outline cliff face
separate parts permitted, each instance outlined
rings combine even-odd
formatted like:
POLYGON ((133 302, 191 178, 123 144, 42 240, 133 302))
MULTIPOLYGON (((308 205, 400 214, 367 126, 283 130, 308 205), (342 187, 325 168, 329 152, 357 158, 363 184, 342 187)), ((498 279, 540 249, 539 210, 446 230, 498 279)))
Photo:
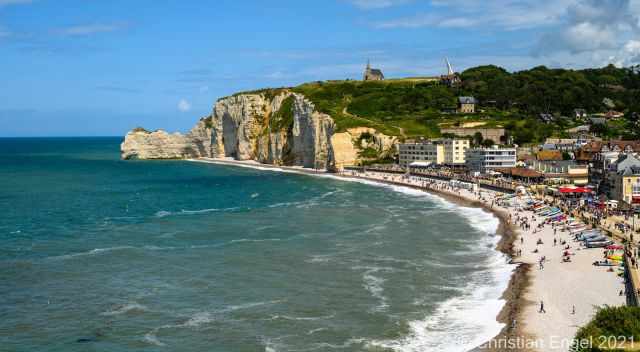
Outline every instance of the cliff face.
POLYGON ((333 134, 334 122, 328 115, 317 112, 312 103, 299 94, 284 92, 270 99, 261 94, 245 94, 222 99, 216 103, 213 115, 212 157, 232 157, 239 160, 256 160, 263 163, 282 165, 295 165, 307 167, 333 169, 334 159, 330 139, 333 134))
POLYGON ((203 119, 186 135, 177 134, 169 134, 163 131, 149 132, 137 129, 128 133, 121 147, 123 158, 156 159, 209 157, 219 158, 230 157, 239 160, 255 160, 263 163, 279 165, 290 165, 332 170, 354 164, 361 159, 358 152, 363 148, 373 148, 380 151, 390 150, 396 139, 377 133, 374 129, 362 128, 351 129, 343 133, 334 133, 334 121, 330 116, 316 111, 315 106, 302 95, 284 90, 275 95, 269 96, 264 93, 247 93, 224 98, 217 101, 210 117, 203 119))
POLYGON ((395 146, 398 141, 396 137, 392 136, 388 136, 378 132, 375 129, 366 127, 348 128, 346 132, 336 133, 332 136, 331 141, 335 156, 335 165, 338 170, 345 166, 358 164, 361 161, 367 159, 363 151, 368 149, 374 151, 378 157, 383 157, 392 156, 395 152, 395 146))

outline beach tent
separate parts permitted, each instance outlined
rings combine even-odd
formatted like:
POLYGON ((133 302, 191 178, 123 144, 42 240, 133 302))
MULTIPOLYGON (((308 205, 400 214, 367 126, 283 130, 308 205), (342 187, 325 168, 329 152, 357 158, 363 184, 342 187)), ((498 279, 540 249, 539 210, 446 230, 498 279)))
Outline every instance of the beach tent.
POLYGON ((411 163, 410 162, 409 167, 416 168, 427 168, 431 166, 431 162, 421 161, 415 161, 411 163))
POLYGON ((560 187, 559 190, 560 193, 565 193, 563 194, 572 193, 592 193, 593 191, 592 189, 585 187, 560 187))

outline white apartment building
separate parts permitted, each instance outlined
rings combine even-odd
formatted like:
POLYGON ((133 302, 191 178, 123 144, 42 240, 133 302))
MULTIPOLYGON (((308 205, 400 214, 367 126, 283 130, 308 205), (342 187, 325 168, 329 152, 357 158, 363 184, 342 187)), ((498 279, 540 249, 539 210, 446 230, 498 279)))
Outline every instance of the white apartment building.
POLYGON ((402 143, 398 145, 399 159, 399 164, 406 167, 415 162, 422 163, 427 163, 437 165, 465 165, 466 151, 470 145, 469 139, 434 139, 432 140, 409 143, 402 143))
POLYGON ((480 148, 468 149, 466 153, 466 164, 468 169, 473 172, 479 172, 484 173, 491 169, 498 168, 504 168, 515 167, 517 159, 516 156, 516 148, 501 148, 497 146, 490 148, 480 148))
POLYGON ((444 164, 449 165, 464 165, 466 161, 466 152, 470 147, 470 141, 467 139, 441 139, 440 141, 444 146, 444 164))

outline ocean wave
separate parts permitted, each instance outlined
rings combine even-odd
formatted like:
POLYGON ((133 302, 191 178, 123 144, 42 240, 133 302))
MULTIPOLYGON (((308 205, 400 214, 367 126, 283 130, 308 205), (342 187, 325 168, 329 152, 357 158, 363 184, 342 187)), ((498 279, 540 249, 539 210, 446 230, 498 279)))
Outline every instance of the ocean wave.
POLYGON ((486 234, 495 234, 499 226, 500 222, 499 218, 492 214, 480 208, 460 207, 460 214, 464 216, 472 227, 486 234))
POLYGON ((160 210, 153 215, 158 218, 161 218, 174 215, 193 215, 209 213, 214 212, 231 212, 236 211, 242 209, 239 207, 230 207, 228 208, 211 208, 195 210, 187 210, 183 209, 178 212, 167 211, 165 210, 160 210))
POLYGON ((362 338, 348 338, 344 343, 340 344, 329 343, 327 342, 312 343, 309 348, 295 350, 300 351, 333 350, 343 350, 351 347, 355 345, 361 345, 367 341, 362 338))
POLYGON ((312 255, 310 259, 305 260, 305 262, 310 263, 326 263, 330 262, 335 255, 333 254, 326 254, 322 255, 312 255))
POLYGON ((384 294, 384 284, 387 279, 374 275, 375 274, 381 272, 393 272, 397 269, 390 267, 366 266, 353 266, 352 270, 364 270, 363 275, 362 273, 363 286, 372 296, 378 300, 378 305, 371 310, 374 312, 380 312, 385 311, 389 308, 388 299, 384 294))
POLYGON ((513 267, 507 264, 505 256, 496 252, 487 259, 485 264, 488 270, 477 273, 463 289, 452 287, 446 287, 463 293, 459 296, 453 297, 439 304, 435 311, 423 320, 409 321, 410 333, 402 338, 391 340, 374 340, 367 342, 371 347, 384 348, 401 352, 414 352, 431 350, 436 351, 465 351, 474 348, 487 341, 498 334, 505 325, 492 318, 497 316, 504 305, 504 301, 501 297, 508 284, 513 267))
POLYGON ((204 324, 208 324, 214 320, 214 317, 212 313, 208 312, 200 312, 195 314, 183 324, 180 325, 183 327, 198 327, 204 324))
POLYGON ((90 256, 97 255, 114 251, 134 249, 137 247, 129 246, 115 246, 117 247, 99 248, 93 249, 88 251, 75 253, 49 257, 46 259, 56 260, 67 259, 86 256, 90 256))
POLYGON ((301 321, 309 321, 326 320, 331 319, 335 317, 335 313, 330 315, 313 317, 297 317, 286 315, 273 315, 269 318, 266 320, 280 320, 301 321))
POLYGON ((324 331, 328 330, 328 328, 322 327, 321 328, 317 328, 307 331, 306 335, 312 335, 318 332, 324 331))
POLYGON ((160 218, 172 215, 172 212, 162 210, 157 212, 154 215, 155 217, 160 218))
POLYGON ((238 239, 232 240, 227 243, 231 244, 248 242, 264 242, 277 241, 281 241, 281 239, 280 238, 260 239, 251 239, 241 238, 243 239, 238 239))
POLYGON ((143 305, 136 303, 129 303, 127 304, 118 306, 117 308, 101 313, 101 315, 106 316, 113 316, 120 315, 131 312, 143 312, 147 310, 147 307, 143 305))
POLYGON ((273 300, 271 301, 253 302, 236 305, 231 305, 218 310, 197 312, 191 315, 184 322, 177 324, 168 324, 157 327, 146 333, 143 338, 143 341, 158 346, 166 346, 157 336, 157 333, 162 330, 169 329, 182 329, 187 328, 196 329, 204 325, 210 324, 218 319, 218 316, 228 313, 246 309, 250 309, 255 307, 276 304, 284 301, 282 300, 273 300))
MULTIPOLYGON (((444 352, 466 350, 476 347, 499 333, 504 325, 486 317, 495 317, 505 304, 501 297, 508 284, 512 269, 504 256, 495 250, 496 237, 484 236, 479 243, 469 244, 469 250, 489 253, 490 258, 481 265, 489 269, 480 271, 477 276, 469 280, 469 284, 462 289, 462 293, 439 304, 435 312, 424 319, 409 322, 410 333, 398 339, 366 341, 367 345, 374 348, 385 348, 401 352, 431 350, 444 352)), ((448 211, 460 214, 474 229, 487 235, 495 234, 499 224, 499 219, 482 209, 460 206, 438 195, 408 187, 367 180, 317 174, 309 176, 321 177, 343 182, 352 182, 390 189, 417 199, 424 199, 435 203, 438 207, 435 211, 448 211)), ((387 303, 384 294, 384 278, 376 274, 380 271, 370 268, 363 271, 363 287, 381 302, 377 309, 385 308, 387 303)), ((312 349, 326 349, 338 347, 334 345, 314 345, 312 349)), ((317 256, 310 259, 314 262, 329 260, 327 258, 317 256)))
POLYGON ((160 341, 157 337, 156 334, 157 334, 157 330, 153 330, 145 334, 143 338, 143 341, 149 344, 157 346, 165 346, 165 344, 160 341))

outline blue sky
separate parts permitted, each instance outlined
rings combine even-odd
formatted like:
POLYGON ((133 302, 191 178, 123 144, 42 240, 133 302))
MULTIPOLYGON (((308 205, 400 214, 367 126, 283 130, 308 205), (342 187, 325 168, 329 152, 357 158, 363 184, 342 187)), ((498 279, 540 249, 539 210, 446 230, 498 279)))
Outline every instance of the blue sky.
POLYGON ((477 0, 361 0, 285 1, 57 0, 0 0, 0 136, 122 135, 135 126, 185 131, 199 118, 208 114, 217 98, 242 90, 293 85, 312 80, 359 78, 368 58, 389 77, 441 74, 444 70, 443 57, 448 56, 456 70, 484 64, 496 64, 513 71, 539 65, 576 68, 612 63, 623 66, 640 62, 638 19, 640 0, 477 0))

